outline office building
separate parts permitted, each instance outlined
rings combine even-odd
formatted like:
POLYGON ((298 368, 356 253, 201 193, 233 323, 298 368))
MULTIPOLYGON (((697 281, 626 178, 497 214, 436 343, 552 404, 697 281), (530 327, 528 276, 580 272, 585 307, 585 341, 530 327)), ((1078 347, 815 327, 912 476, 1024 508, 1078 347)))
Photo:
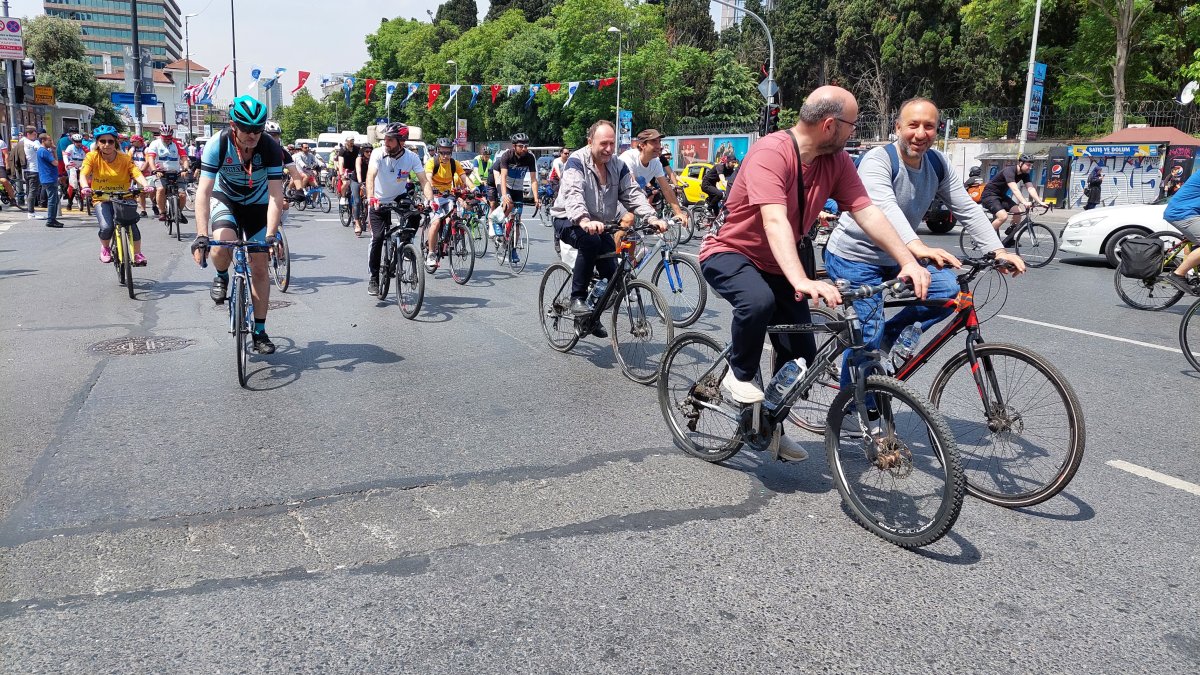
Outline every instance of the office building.
POLYGON ((274 85, 269 89, 263 88, 273 79, 268 77, 261 77, 258 81, 255 93, 256 98, 268 108, 268 117, 274 117, 275 112, 283 105, 282 98, 282 94, 284 87, 281 81, 276 81, 274 85))
MULTIPOLYGON (((722 5, 719 26, 719 30, 724 30, 735 24, 739 24, 746 16, 742 8, 745 4, 744 0, 730 0, 731 4, 737 5, 736 9, 722 5)), ((767 12, 774 8, 775 0, 763 0, 762 5, 762 12, 767 12)))
MULTIPOLYGON (((124 48, 131 44, 132 36, 130 12, 131 0, 44 0, 45 14, 76 22, 80 27, 87 58, 97 73, 113 72, 125 68, 124 48)), ((160 69, 183 58, 183 33, 181 12, 176 0, 139 0, 137 6, 139 17, 139 41, 141 46, 149 48, 154 68, 160 69)))

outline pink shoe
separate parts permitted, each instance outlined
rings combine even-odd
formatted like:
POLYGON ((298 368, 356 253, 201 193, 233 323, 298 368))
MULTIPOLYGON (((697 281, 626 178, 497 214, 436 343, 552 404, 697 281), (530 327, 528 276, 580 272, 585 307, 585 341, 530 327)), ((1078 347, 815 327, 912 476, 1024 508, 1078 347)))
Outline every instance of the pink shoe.
POLYGON ((140 252, 135 254, 133 262, 134 266, 147 266, 147 258, 140 252))
POLYGON ((101 250, 99 257, 100 262, 105 263, 112 263, 112 253, 110 248, 102 245, 101 250))

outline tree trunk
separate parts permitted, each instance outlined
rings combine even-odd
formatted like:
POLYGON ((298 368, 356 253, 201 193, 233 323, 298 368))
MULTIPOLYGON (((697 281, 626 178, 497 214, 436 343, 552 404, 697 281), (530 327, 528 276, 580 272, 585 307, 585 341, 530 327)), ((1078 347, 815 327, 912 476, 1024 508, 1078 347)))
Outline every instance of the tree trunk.
POLYGON ((1116 46, 1116 55, 1112 69, 1112 76, 1114 97, 1113 132, 1122 130, 1125 126, 1125 109, 1126 93, 1125 78, 1134 19, 1134 0, 1119 0, 1116 4, 1113 23, 1115 28, 1116 46))

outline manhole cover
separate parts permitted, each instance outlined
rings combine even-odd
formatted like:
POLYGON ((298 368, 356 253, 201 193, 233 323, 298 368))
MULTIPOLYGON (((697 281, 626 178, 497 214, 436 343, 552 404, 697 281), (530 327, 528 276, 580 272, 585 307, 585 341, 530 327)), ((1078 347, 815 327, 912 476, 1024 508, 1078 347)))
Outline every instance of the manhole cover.
POLYGON ((135 355, 159 353, 179 350, 194 344, 193 340, 177 337, 146 336, 142 337, 127 337, 102 341, 89 346, 89 352, 113 355, 135 355))
POLYGON ((275 310, 285 308, 290 306, 294 303, 292 301, 280 300, 270 300, 267 307, 271 310, 275 310))

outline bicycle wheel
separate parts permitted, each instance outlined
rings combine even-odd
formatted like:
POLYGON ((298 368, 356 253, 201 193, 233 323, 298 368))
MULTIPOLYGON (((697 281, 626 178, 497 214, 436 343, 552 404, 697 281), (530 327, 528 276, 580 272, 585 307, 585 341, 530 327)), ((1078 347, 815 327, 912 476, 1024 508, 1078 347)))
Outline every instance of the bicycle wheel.
POLYGON ((550 207, 546 203, 538 209, 538 213, 540 221, 545 227, 552 227, 553 225, 552 217, 550 215, 550 207))
POLYGON ((1194 369, 1200 373, 1200 299, 1185 312, 1180 325, 1179 334, 1180 345, 1185 357, 1194 369))
POLYGON ((121 252, 121 263, 124 270, 123 275, 124 283, 127 289, 129 298, 135 299, 134 281, 132 271, 134 255, 135 257, 132 236, 132 231, 128 228, 122 226, 117 228, 118 232, 118 240, 121 252))
POLYGON ((982 243, 976 242, 970 234, 964 228, 960 233, 959 246, 964 256, 974 258, 979 257, 986 252, 982 243))
POLYGON ((873 401, 879 416, 864 430, 857 413, 853 387, 839 392, 832 402, 825 435, 829 466, 844 503, 854 519, 865 528, 891 543, 907 548, 924 546, 939 540, 956 522, 964 497, 964 476, 954 437, 941 414, 908 385, 890 377, 872 375, 864 382, 868 399, 873 401))
POLYGON ((177 241, 182 241, 181 218, 181 212, 178 203, 178 194, 177 192, 169 197, 174 205, 172 209, 174 213, 175 221, 175 232, 177 241))
POLYGON ((322 212, 327 214, 331 212, 332 208, 332 202, 327 193, 322 189, 318 194, 318 196, 314 208, 320 209, 322 212))
POLYGON ((1085 444, 1084 414, 1074 391, 1061 372, 1035 352, 1019 346, 995 343, 976 345, 977 369, 984 382, 983 394, 978 387, 965 350, 949 358, 935 377, 928 396, 931 404, 941 410, 959 446, 969 493, 992 504, 1013 508, 1031 506, 1052 498, 1070 482, 1082 460, 1085 444))
POLYGON ((509 234, 510 248, 508 257, 510 270, 515 274, 521 274, 528 263, 530 244, 528 232, 520 218, 514 220, 512 228, 509 234))
POLYGON ((485 225, 476 214, 472 213, 467 222, 473 242, 474 253, 476 258, 481 258, 485 256, 490 238, 485 231, 485 225))
POLYGON ((419 258, 416 247, 410 243, 402 246, 399 252, 396 271, 397 285, 397 303, 401 310, 403 316, 408 319, 414 319, 419 312, 422 304, 425 287, 425 272, 423 266, 423 260, 419 258))
POLYGON ((386 301, 390 290, 390 286, 391 278, 395 275, 397 260, 397 248, 395 238, 389 238, 384 244, 384 249, 382 253, 380 266, 377 278, 378 289, 377 294, 377 298, 382 301, 386 301))
POLYGON ((673 217, 668 217, 664 220, 667 224, 667 229, 660 234, 664 241, 673 246, 677 245, 680 241, 682 227, 680 222, 673 217))
POLYGON ((248 375, 248 357, 250 338, 246 317, 247 307, 247 289, 241 276, 235 274, 231 280, 230 309, 231 325, 233 330, 238 379, 240 386, 245 387, 248 375))
POLYGON ((673 337, 673 326, 669 307, 666 301, 654 287, 645 281, 634 279, 626 282, 624 290, 618 292, 610 318, 609 329, 613 349, 624 374, 633 381, 643 384, 651 384, 656 380, 662 357, 673 337))
POLYGON ((691 257, 671 254, 669 267, 661 258, 655 267, 651 277, 651 282, 666 300, 670 308, 671 318, 676 328, 683 328, 689 326, 696 322, 703 313, 707 298, 707 286, 698 263, 691 257))
POLYGON ((1059 246, 1058 236, 1049 226, 1034 222, 1026 224, 1017 232, 1014 242, 1014 249, 1026 262, 1027 266, 1037 268, 1044 267, 1054 259, 1059 246))
POLYGON ((1137 279, 1124 277, 1118 268, 1114 274, 1114 284, 1117 294, 1126 304, 1137 309, 1152 311, 1157 311, 1165 309, 1174 305, 1183 297, 1183 293, 1165 279, 1165 275, 1172 272, 1165 271, 1153 279, 1137 279))
POLYGON ((687 212, 689 225, 688 228, 694 235, 704 233, 706 226, 706 220, 709 214, 707 206, 702 204, 697 204, 688 208, 687 212))
MULTIPOLYGON (((694 227, 691 218, 685 218, 680 224, 680 232, 678 244, 682 245, 688 243, 693 237, 695 233, 694 227)), ((667 211, 668 217, 674 217, 674 213, 668 207, 667 211)))
POLYGON ((351 212, 348 205, 339 203, 339 219, 343 227, 349 227, 351 220, 351 212))
POLYGON ((112 258, 112 263, 118 280, 118 284, 123 286, 125 283, 125 268, 123 260, 123 256, 122 239, 119 226, 114 233, 114 237, 110 241, 110 254, 112 258))
MULTIPOLYGON (((821 435, 825 433, 827 416, 831 403, 840 390, 840 381, 839 358, 834 358, 831 363, 826 365, 817 381, 811 386, 806 397, 799 400, 792 406, 788 419, 801 428, 816 434, 821 435)), ((811 323, 818 324, 834 322, 838 320, 837 315, 832 311, 824 308, 810 307, 811 323)), ((818 346, 828 338, 828 333, 814 333, 818 346)))
POLYGON ((284 231, 281 227, 277 232, 279 240, 270 250, 269 266, 268 270, 273 281, 281 292, 287 292, 290 282, 291 265, 290 260, 290 252, 284 231))
POLYGON ((671 342, 663 358, 657 381, 657 390, 660 409, 676 444, 687 453, 710 462, 724 461, 738 452, 744 444, 740 421, 742 406, 724 398, 720 384, 729 367, 723 356, 723 349, 712 337, 696 332, 681 333, 671 342))
POLYGON ((473 240, 461 223, 446 224, 450 228, 449 253, 448 258, 452 278, 458 285, 464 285, 470 280, 473 270, 475 258, 473 240))
POLYGON ((570 311, 571 296, 572 269, 563 262, 555 262, 546 269, 540 285, 538 300, 538 311, 543 332, 550 346, 557 351, 568 352, 576 345, 580 337, 576 330, 575 320, 570 311))

